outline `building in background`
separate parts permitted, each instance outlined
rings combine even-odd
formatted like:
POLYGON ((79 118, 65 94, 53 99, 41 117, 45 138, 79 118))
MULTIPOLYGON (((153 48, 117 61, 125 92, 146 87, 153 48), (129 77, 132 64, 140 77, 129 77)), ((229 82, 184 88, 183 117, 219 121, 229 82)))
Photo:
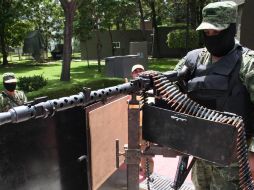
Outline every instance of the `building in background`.
MULTIPOLYGON (((112 50, 112 45, 110 39, 110 35, 108 31, 100 31, 99 33, 102 46, 101 57, 103 58, 113 56, 118 56, 129 55, 130 53, 130 42, 140 42, 145 41, 141 30, 125 30, 127 31, 119 30, 115 30, 111 31, 113 43, 114 51, 114 55, 113 55, 112 50)), ((169 48, 167 44, 167 37, 168 33, 174 30, 184 28, 180 26, 178 27, 158 27, 158 39, 160 51, 160 57, 170 57, 174 58, 177 57, 182 57, 185 53, 181 50, 173 48, 169 48)), ((91 36, 91 38, 87 41, 80 41, 81 55, 81 59, 97 59, 97 53, 96 49, 97 43, 96 32, 94 31, 91 36)), ((152 51, 153 31, 151 30, 145 30, 145 39, 147 42, 147 52, 150 57, 152 51)))
POLYGON ((237 38, 241 43, 243 45, 251 49, 254 49, 254 21, 253 23, 254 13, 253 9, 254 5, 254 1, 252 0, 232 0, 238 4, 238 16, 237 25, 238 29, 237 38))
MULTIPOLYGON (((105 57, 116 56, 120 56, 129 55, 130 45, 131 42, 138 42, 145 41, 141 30, 125 30, 127 31, 119 30, 112 30, 111 34, 107 31, 101 31, 99 32, 101 43, 101 58, 104 59, 105 57), (113 44, 111 44, 111 36, 113 41, 113 44)), ((254 50, 254 37, 253 33, 254 23, 252 19, 254 18, 254 13, 253 9, 254 5, 254 0, 234 0, 238 5, 238 16, 237 25, 238 29, 237 38, 243 45, 248 47, 254 50)), ((159 38, 158 41, 160 52, 159 57, 166 57, 170 58, 181 57, 186 53, 181 49, 169 48, 166 42, 168 33, 176 29, 181 29, 176 27, 158 27, 158 33, 159 38)), ((92 34, 90 39, 86 41, 80 41, 81 57, 83 59, 97 59, 97 41, 96 34, 95 30, 92 34)), ((148 45, 148 55, 151 55, 152 48, 152 44, 153 32, 151 26, 151 21, 146 23, 147 30, 145 32, 145 39, 148 45)))
POLYGON ((253 9, 254 5, 254 1, 252 0, 245 0, 244 4, 243 5, 243 10, 241 20, 241 27, 240 40, 241 44, 242 44, 247 47, 254 50, 254 21, 253 23, 254 13, 253 9))
POLYGON ((243 11, 243 7, 244 7, 245 0, 221 0, 224 1, 233 1, 237 3, 238 5, 238 13, 237 26, 237 30, 238 28, 237 33, 237 34, 236 38, 240 41, 241 24, 241 20, 243 11))

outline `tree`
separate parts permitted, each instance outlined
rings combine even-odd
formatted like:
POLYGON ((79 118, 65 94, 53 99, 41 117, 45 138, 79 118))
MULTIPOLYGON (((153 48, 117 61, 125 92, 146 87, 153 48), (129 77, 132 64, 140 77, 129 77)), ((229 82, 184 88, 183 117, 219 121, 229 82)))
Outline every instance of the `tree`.
POLYGON ((141 28, 143 39, 145 39, 145 28, 144 15, 143 8, 141 0, 137 0, 138 10, 139 8, 140 22, 141 28))
MULTIPOLYGON (((8 47, 14 48, 22 46, 22 45, 24 41, 24 36, 34 28, 34 25, 30 22, 26 20, 17 20, 13 25, 9 26, 6 30, 6 35, 5 33, 6 39, 6 41, 8 45, 8 47)), ((18 52, 19 60, 21 60, 21 56, 20 52, 18 52)), ((19 49, 17 50, 19 51, 19 49)))
POLYGON ((72 47, 71 45, 73 33, 73 22, 76 10, 77 10, 78 4, 83 2, 83 0, 77 1, 79 0, 59 0, 64 11, 65 22, 64 23, 64 39, 63 58, 62 69, 60 81, 69 81, 70 79, 70 68, 72 51, 72 47))
POLYGON ((63 33, 63 10, 60 5, 60 4, 54 1, 50 0, 44 0, 39 3, 34 4, 33 8, 32 6, 31 8, 31 12, 28 17, 29 21, 33 23, 35 29, 40 31, 42 34, 44 38, 46 55, 48 54, 49 41, 53 40, 54 41, 59 41, 62 39, 59 39, 61 34, 63 33))
POLYGON ((90 3, 83 3, 78 9, 77 19, 75 23, 74 30, 74 34, 79 40, 84 42, 85 43, 86 55, 87 62, 89 68, 89 54, 87 45, 87 41, 92 38, 92 31, 94 27, 92 18, 91 13, 92 13, 90 3))
POLYGON ((100 21, 100 26, 102 29, 108 30, 112 49, 112 55, 114 55, 114 53, 115 49, 113 44, 112 29, 115 28, 115 23, 119 23, 119 29, 121 24, 121 30, 127 30, 125 29, 129 28, 133 29, 136 25, 136 21, 138 20, 133 18, 137 18, 137 13, 136 2, 132 0, 108 0, 106 1, 101 1, 101 9, 103 13, 101 18, 100 21))
POLYGON ((169 14, 170 12, 169 18, 170 16, 170 22, 173 23, 181 23, 185 22, 186 14, 186 8, 185 10, 186 5, 186 3, 185 5, 186 0, 172 0, 174 1, 170 2, 169 7, 170 7, 169 14))
POLYGON ((136 0, 114 0, 116 1, 115 5, 116 6, 111 8, 111 13, 113 17, 113 27, 116 23, 116 26, 119 30, 134 29, 140 28, 137 7, 138 7, 137 4, 136 0))
POLYGON ((2 64, 4 65, 8 65, 8 59, 7 61, 8 53, 8 45, 7 38, 11 36, 10 33, 7 36, 7 31, 10 27, 10 26, 14 24, 16 20, 19 15, 20 11, 19 10, 24 7, 23 6, 21 2, 22 1, 8 0, 0 0, 0 38, 1 50, 3 62, 2 64))
POLYGON ((153 39, 152 56, 154 57, 158 57, 160 56, 160 52, 158 38, 158 31, 157 16, 155 8, 155 0, 145 0, 145 1, 150 8, 151 13, 150 13, 151 15, 153 31, 153 39))
POLYGON ((136 9, 134 0, 128 1, 130 0, 87 0, 85 4, 79 9, 80 13, 80 18, 79 30, 82 34, 79 36, 85 41, 89 39, 92 31, 95 33, 97 41, 96 46, 97 53, 98 71, 101 72, 101 54, 102 46, 100 34, 101 31, 109 31, 109 37, 112 49, 112 55, 114 55, 114 50, 112 34, 111 30, 115 28, 120 29, 125 29, 130 25, 132 26, 134 22, 133 21, 136 16, 136 9), (135 16, 129 16, 134 13, 135 13, 135 16))
POLYGON ((34 23, 29 20, 31 13, 33 13, 32 8, 33 7, 39 3, 41 3, 41 1, 37 0, 0 0, 0 35, 1 51, 3 55, 3 65, 7 65, 8 63, 7 56, 8 58, 8 51, 10 47, 15 47, 20 46, 23 42, 24 36, 30 31, 34 29, 34 23))

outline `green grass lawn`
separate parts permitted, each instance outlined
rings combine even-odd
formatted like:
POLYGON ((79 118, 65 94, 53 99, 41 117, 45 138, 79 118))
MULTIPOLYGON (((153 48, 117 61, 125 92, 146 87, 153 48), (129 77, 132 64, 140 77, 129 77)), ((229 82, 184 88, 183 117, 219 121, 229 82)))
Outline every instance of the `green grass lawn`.
MULTIPOLYGON (((82 87, 88 87, 93 90, 107 87, 116 85, 124 82, 123 78, 109 78, 104 76, 104 68, 105 70, 104 62, 102 62, 102 71, 100 74, 97 70, 97 61, 89 61, 89 68, 86 61, 82 61, 77 59, 74 59, 71 64, 71 82, 66 82, 60 81, 62 61, 50 61, 46 63, 38 64, 33 61, 28 59, 19 61, 14 58, 12 58, 14 61, 10 63, 8 67, 0 67, 0 75, 6 72, 14 72, 17 77, 25 76, 42 75, 48 80, 48 84, 40 90, 27 93, 28 99, 31 100, 37 97, 47 96, 51 99, 76 94, 81 91, 82 91, 82 87)), ((179 59, 149 59, 149 70, 165 71, 172 70, 179 59)), ((0 88, 3 89, 2 82, 0 84, 0 88)))
POLYGON ((149 70, 153 70, 163 72, 171 70, 173 70, 175 66, 179 60, 180 59, 171 59, 165 58, 162 58, 158 59, 149 59, 149 64, 148 66, 149 70))

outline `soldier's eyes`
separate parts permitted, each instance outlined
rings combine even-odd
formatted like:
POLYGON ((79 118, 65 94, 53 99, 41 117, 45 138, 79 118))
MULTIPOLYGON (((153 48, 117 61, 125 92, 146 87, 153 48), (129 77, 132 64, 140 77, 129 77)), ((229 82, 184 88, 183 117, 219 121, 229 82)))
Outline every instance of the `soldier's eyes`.
POLYGON ((217 30, 204 30, 205 35, 208 36, 214 36, 219 34, 221 32, 217 30))

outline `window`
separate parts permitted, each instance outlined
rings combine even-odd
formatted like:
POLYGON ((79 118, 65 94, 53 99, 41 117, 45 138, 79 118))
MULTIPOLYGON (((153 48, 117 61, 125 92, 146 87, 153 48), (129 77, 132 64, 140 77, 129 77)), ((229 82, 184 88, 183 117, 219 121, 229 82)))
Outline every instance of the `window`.
POLYGON ((116 49, 116 48, 120 48, 120 42, 113 42, 112 45, 113 43, 113 48, 116 49))

